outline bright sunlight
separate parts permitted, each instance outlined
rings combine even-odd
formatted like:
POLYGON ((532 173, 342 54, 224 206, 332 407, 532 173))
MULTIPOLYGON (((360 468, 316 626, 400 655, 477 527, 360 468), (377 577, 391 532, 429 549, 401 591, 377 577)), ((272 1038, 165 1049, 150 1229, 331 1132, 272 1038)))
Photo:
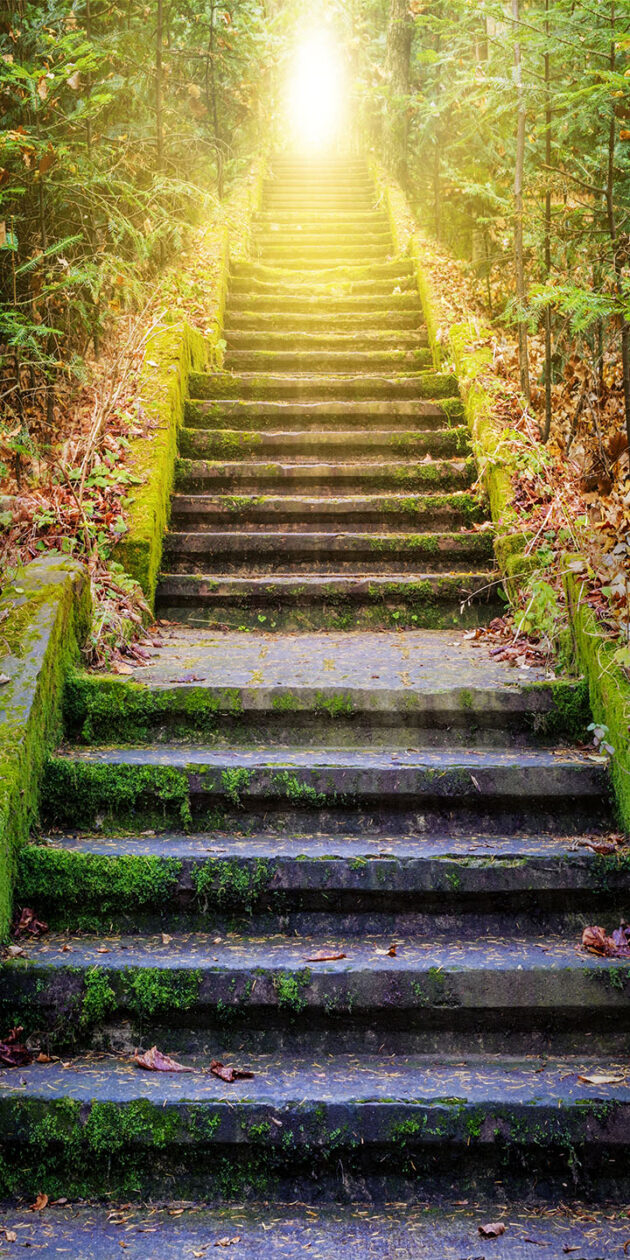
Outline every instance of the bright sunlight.
POLYGON ((331 147, 340 130, 344 109, 344 89, 342 64, 331 34, 323 28, 313 30, 305 36, 297 47, 288 92, 288 108, 289 122, 295 145, 301 149, 320 150, 331 147))

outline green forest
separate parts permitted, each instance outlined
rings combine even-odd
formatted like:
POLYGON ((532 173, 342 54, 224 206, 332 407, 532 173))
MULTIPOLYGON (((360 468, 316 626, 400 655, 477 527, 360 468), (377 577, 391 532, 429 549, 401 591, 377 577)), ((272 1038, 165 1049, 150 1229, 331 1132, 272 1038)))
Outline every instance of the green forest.
MULTIPOLYGON (((2 551, 4 567, 51 545, 106 561, 112 541, 125 528, 123 512, 97 494, 115 484, 119 505, 124 499, 127 412, 142 330, 173 295, 172 278, 201 224, 220 221, 234 184, 258 154, 284 148, 288 135, 284 89, 301 32, 323 25, 338 49, 346 81, 345 140, 355 152, 377 155, 403 187, 424 232, 456 259, 469 296, 508 340, 504 374, 515 380, 537 440, 550 445, 571 483, 596 499, 612 545, 624 543, 626 443, 630 428, 630 331, 627 281, 630 201, 630 9, 626 2, 559 0, 472 3, 467 0, 352 0, 307 10, 298 3, 198 0, 103 3, 98 0, 11 0, 1 24, 0 325, 2 408, 0 467, 5 495, 25 498, 17 512, 5 504, 2 551)), ((192 281, 183 300, 194 310, 200 299, 192 281)))

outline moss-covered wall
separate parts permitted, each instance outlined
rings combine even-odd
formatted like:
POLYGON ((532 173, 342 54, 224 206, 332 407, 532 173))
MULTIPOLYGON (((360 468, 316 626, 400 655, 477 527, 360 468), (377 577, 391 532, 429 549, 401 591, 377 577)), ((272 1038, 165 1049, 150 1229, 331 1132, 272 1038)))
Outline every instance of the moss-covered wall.
POLYGON ((130 499, 127 514, 128 532, 116 547, 115 558, 141 586, 149 603, 153 603, 162 554, 163 538, 168 524, 171 494, 173 489, 179 430, 183 421, 189 373, 206 367, 207 351, 203 335, 183 321, 175 323, 162 323, 148 341, 142 366, 139 396, 147 433, 132 443, 130 466, 140 482, 130 499))
POLYGON ((61 735, 61 704, 66 671, 78 655, 79 647, 89 628, 91 612, 90 588, 84 568, 75 562, 52 555, 33 562, 20 571, 13 584, 6 588, 0 601, 0 674, 4 680, 0 686, 0 940, 6 938, 11 918, 13 883, 18 846, 26 840, 38 812, 41 775, 46 757, 61 735))

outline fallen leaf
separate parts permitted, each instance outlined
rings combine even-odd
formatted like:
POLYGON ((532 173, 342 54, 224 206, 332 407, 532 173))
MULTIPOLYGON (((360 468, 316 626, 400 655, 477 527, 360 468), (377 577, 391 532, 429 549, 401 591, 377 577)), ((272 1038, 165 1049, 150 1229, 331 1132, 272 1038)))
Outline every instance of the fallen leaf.
POLYGON ((130 675, 134 673, 134 668, 122 661, 117 661, 112 665, 113 672, 119 675, 130 675))
POLYGON ((626 1077, 622 1074, 599 1074, 595 1073, 588 1075, 578 1075, 578 1081, 590 1085, 596 1086, 612 1084, 620 1084, 625 1083, 626 1077))
POLYGON ((47 1207, 49 1201, 49 1197, 46 1193, 39 1192, 34 1203, 30 1206, 29 1210, 38 1212, 41 1211, 47 1207))
POLYGON ((579 1250, 579 1247, 569 1245, 568 1243, 563 1246, 563 1253, 568 1254, 579 1250))
POLYGON ((217 1060, 212 1060, 210 1066, 210 1072, 219 1078, 229 1083, 243 1079, 251 1079, 255 1076, 252 1071, 224 1064, 217 1060))
POLYGON ((42 1052, 37 1055, 36 1062, 42 1064, 47 1064, 52 1062, 52 1057, 42 1052))
POLYGON ((11 681, 10 676, 0 672, 0 685, 5 685, 11 681))
POLYGON ((7 952, 9 956, 14 958, 26 955, 25 954, 25 950, 20 946, 16 945, 8 946, 7 952))
POLYGON ((212 1246, 219 1247, 227 1247, 236 1244, 240 1242, 240 1236, 230 1237, 226 1236, 214 1242, 212 1246))
POLYGON ((306 961, 310 963, 332 961, 343 959, 347 957, 346 953, 340 952, 338 953, 334 953, 328 954, 322 953, 307 958, 306 961))
POLYGON ((17 938, 25 933, 34 937, 38 937, 48 931, 48 926, 45 922, 38 919, 34 911, 30 907, 25 907, 21 912, 20 916, 14 929, 14 934, 17 938))
POLYGON ((162 945, 166 945, 170 944, 172 940, 172 936, 166 933, 162 933, 161 935, 162 945))
POLYGON ((9 1067, 26 1066, 32 1063, 33 1056, 26 1046, 20 1043, 19 1038, 23 1031, 23 1026, 18 1026, 11 1029, 7 1035, 0 1043, 0 1063, 9 1067))
POLYGON ((387 951, 387 955, 391 957, 397 957, 397 946, 394 942, 387 951))
POLYGON ((506 1227, 503 1222, 496 1222, 478 1226, 478 1231, 481 1236, 485 1238, 495 1238, 504 1234, 506 1227))
POLYGON ((15 1231, 7 1229, 2 1229, 0 1232, 4 1234, 6 1241, 11 1242, 17 1242, 17 1234, 15 1231))
POLYGON ((192 1072, 192 1068, 180 1064, 169 1056, 164 1054, 155 1045, 151 1049, 142 1054, 135 1054, 132 1061, 140 1068, 151 1071, 172 1072, 192 1072))

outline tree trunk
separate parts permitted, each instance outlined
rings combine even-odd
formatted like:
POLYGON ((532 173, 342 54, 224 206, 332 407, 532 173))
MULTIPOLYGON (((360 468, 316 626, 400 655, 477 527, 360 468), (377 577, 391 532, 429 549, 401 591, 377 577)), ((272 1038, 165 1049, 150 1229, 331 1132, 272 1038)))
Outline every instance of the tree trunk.
POLYGON ((523 185, 525 144, 526 111, 522 83, 521 50, 518 31, 520 21, 519 0, 512 0, 512 14, 514 25, 514 76, 517 94, 517 135, 514 192, 515 223, 514 228, 514 247, 516 291, 519 310, 518 325, 519 363, 521 391, 529 404, 530 396, 527 333, 527 327, 523 314, 526 298, 526 287, 524 265, 523 234, 523 185))
MULTIPOLYGON (((614 264, 616 292, 622 306, 624 298, 624 285, 622 248, 617 229, 614 202, 614 183, 615 177, 614 160, 616 136, 616 119, 614 104, 611 109, 608 144, 608 157, 606 187, 606 206, 609 232, 614 264)), ((629 448, 630 448, 630 326, 622 308, 620 317, 622 372, 624 396, 624 416, 629 448)), ((609 68, 614 72, 616 65, 616 51, 615 30, 616 14, 614 0, 610 9, 611 38, 609 68)))
POLYGON ((389 163, 397 179, 406 185, 408 172, 407 164, 408 152, 408 100, 410 84, 410 60, 413 26, 408 7, 408 0, 390 0, 387 39, 386 63, 390 88, 390 99, 386 131, 389 163))
MULTIPOLYGON (((550 435, 552 416, 552 322, 551 309, 548 304, 545 309, 545 418, 542 436, 543 443, 547 441, 550 435)), ((545 37, 546 41, 544 63, 545 97, 545 158, 547 167, 551 167, 551 129, 552 117, 550 79, 549 26, 549 16, 550 0, 545 0, 545 37)), ((545 197, 545 223, 544 227, 545 279, 549 282, 551 271, 551 190, 548 182, 545 197)), ((549 170, 546 178, 549 180, 549 170)))

